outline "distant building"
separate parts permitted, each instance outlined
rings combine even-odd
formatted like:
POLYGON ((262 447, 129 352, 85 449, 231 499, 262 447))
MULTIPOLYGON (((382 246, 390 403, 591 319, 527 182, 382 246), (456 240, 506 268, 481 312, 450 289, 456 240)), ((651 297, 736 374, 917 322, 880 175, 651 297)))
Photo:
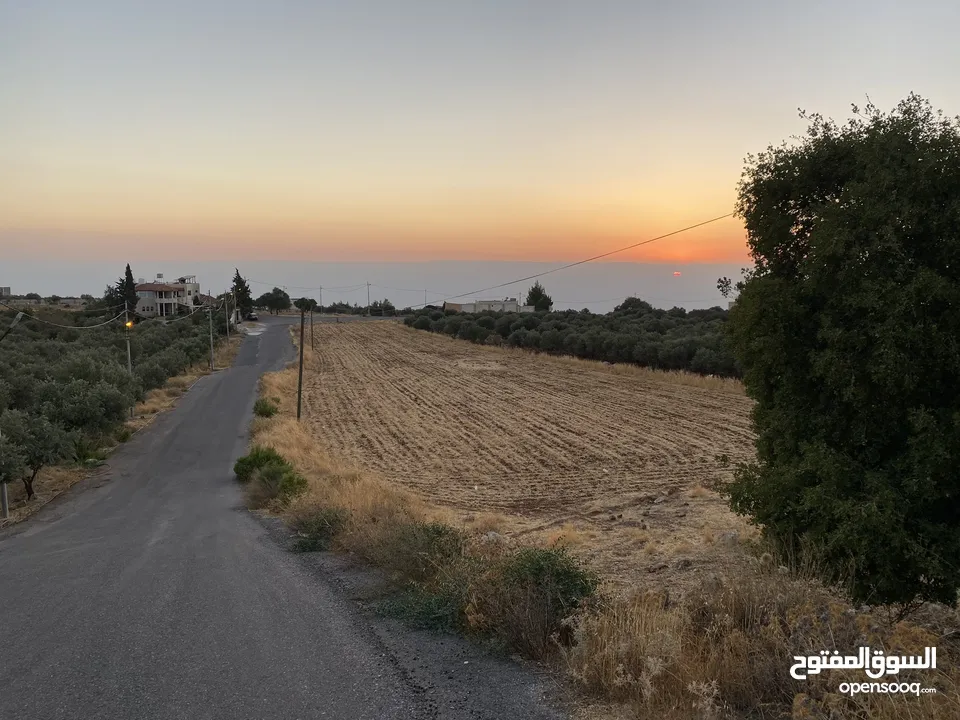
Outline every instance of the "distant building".
POLYGON ((176 315, 181 312, 190 312, 194 305, 194 298, 200 295, 200 286, 195 276, 182 276, 171 282, 166 282, 162 274, 158 274, 154 282, 147 283, 141 278, 136 287, 138 298, 136 312, 142 316, 149 317, 166 317, 176 315))
POLYGON ((10 287, 0 287, 0 297, 10 297, 12 296, 11 289, 10 287))
POLYGON ((444 303, 444 310, 452 310, 458 312, 470 313, 493 312, 515 313, 522 312, 534 312, 534 306, 520 306, 516 298, 507 298, 500 300, 479 300, 469 303, 444 303))
POLYGON ((8 304, 15 307, 21 307, 39 305, 43 303, 43 300, 30 298, 9 296, 5 301, 8 304))

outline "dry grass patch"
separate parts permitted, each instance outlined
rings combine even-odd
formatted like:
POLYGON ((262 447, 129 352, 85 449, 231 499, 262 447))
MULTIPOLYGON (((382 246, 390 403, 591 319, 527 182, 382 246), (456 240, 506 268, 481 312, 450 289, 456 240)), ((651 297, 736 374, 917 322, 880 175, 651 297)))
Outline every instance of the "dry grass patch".
POLYGON ((8 496, 10 507, 10 517, 6 519, 0 519, 0 527, 4 527, 23 521, 53 499, 67 490, 89 474, 88 470, 70 466, 49 466, 41 469, 33 485, 35 496, 31 501, 27 501, 26 492, 21 482, 8 484, 8 496))
MULTIPOLYGON (((367 557, 373 548, 383 547, 397 525, 416 521, 425 522, 446 520, 449 513, 430 508, 412 494, 349 465, 336 462, 320 450, 301 424, 288 417, 259 418, 253 429, 253 439, 256 444, 276 450, 307 479, 307 490, 282 509, 282 514, 295 525, 322 508, 337 508, 346 512, 350 519, 336 541, 337 546, 367 557)), ((268 375, 264 379, 263 387, 277 388, 268 375)))
POLYGON ((543 543, 549 546, 559 545, 567 547, 575 547, 583 544, 589 539, 588 535, 580 531, 576 526, 571 523, 566 523, 554 530, 547 532, 543 537, 543 543))
MULTIPOLYGON (((958 648, 957 638, 944 638, 910 621, 889 625, 873 613, 857 611, 814 582, 792 578, 779 572, 761 570, 739 576, 709 579, 700 590, 675 600, 665 593, 650 592, 619 597, 577 617, 574 646, 564 654, 570 672, 582 689, 597 696, 631 704, 639 716, 677 719, 758 717, 830 720, 834 718, 881 719, 928 718, 939 720, 960 717, 960 673, 954 664, 958 648), (840 682, 869 682, 862 671, 847 670, 810 676, 805 682, 793 680, 788 672, 795 655, 809 655, 836 648, 851 655, 864 644, 891 654, 922 655, 926 646, 938 646, 938 671, 903 670, 896 681, 938 688, 935 695, 910 696, 869 694, 852 697, 838 693, 840 682)), ((956 612, 940 608, 939 614, 956 624, 956 612)))
POLYGON ((459 519, 465 527, 474 532, 482 534, 493 532, 499 533, 508 527, 511 521, 507 516, 501 513, 489 513, 482 512, 478 513, 468 513, 459 519))

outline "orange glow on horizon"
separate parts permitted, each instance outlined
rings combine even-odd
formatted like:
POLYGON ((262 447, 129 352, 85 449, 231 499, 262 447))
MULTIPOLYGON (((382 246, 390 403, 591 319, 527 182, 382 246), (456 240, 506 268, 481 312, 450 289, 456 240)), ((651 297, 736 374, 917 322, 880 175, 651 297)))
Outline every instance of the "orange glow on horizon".
MULTIPOLYGON (((345 225, 320 228, 310 234, 286 230, 252 229, 232 232, 225 230, 188 232, 138 231, 134 228, 84 231, 56 228, 0 229, 0 243, 12 257, 28 258, 52 254, 65 258, 111 257, 119 252, 132 259, 149 259, 164 255, 188 255, 199 260, 234 259, 238 260, 369 261, 397 262, 412 261, 506 261, 573 262, 604 253, 671 231, 661 229, 633 234, 583 233, 504 229, 500 232, 466 231, 458 233, 394 230, 345 225)), ((600 261, 650 263, 710 263, 741 262, 748 259, 745 232, 738 222, 730 219, 611 255, 600 261)))

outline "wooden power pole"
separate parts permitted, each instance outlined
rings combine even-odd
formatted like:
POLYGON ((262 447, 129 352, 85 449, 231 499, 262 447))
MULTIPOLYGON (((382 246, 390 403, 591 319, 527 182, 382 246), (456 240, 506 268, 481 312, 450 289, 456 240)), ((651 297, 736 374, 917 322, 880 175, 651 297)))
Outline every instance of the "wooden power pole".
POLYGON ((302 395, 303 362, 304 352, 305 312, 301 307, 300 347, 299 360, 298 395, 297 402, 297 419, 299 423, 301 417, 302 395))

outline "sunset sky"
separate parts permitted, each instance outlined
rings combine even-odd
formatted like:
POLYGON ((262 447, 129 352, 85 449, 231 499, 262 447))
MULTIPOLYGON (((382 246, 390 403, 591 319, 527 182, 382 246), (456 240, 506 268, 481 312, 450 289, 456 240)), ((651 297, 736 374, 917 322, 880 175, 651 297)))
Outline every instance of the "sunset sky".
MULTIPOLYGON (((732 211, 744 156, 803 130, 797 107, 845 119, 851 103, 870 98, 883 109, 915 90, 952 115, 960 112, 959 2, 943 0, 730 1, 496 0, 267 0, 260 1, 0 0, 0 257, 17 260, 186 257, 203 260, 575 260, 732 211)), ((652 262, 741 262, 746 256, 742 226, 732 219, 622 255, 616 259, 652 262)))

